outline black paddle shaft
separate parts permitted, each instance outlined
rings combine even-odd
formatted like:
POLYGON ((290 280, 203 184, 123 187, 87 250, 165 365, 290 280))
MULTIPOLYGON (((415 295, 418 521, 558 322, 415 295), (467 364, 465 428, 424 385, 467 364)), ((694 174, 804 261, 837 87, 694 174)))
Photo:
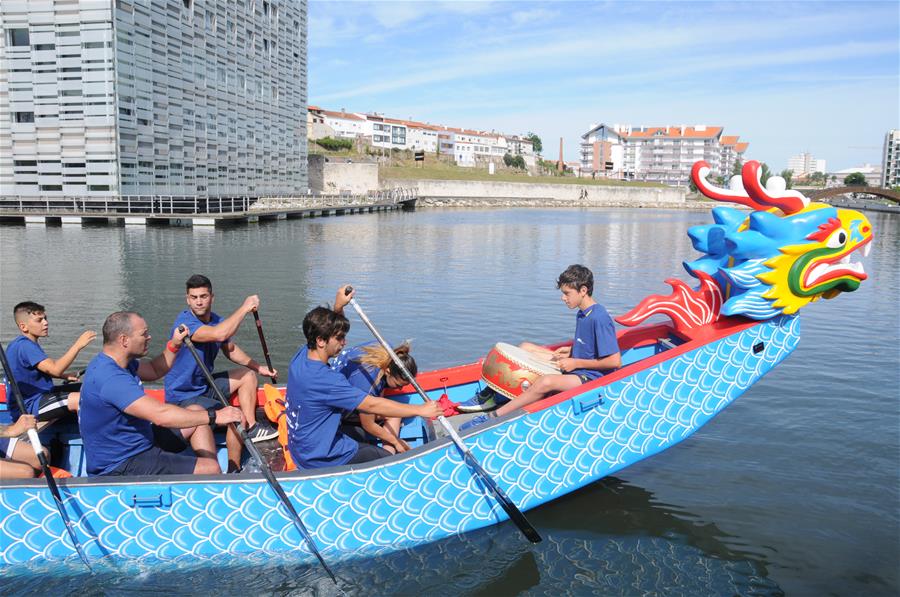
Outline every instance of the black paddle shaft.
MULTIPOLYGON (((30 428, 28 435, 40 464, 44 477, 69 536, 77 553, 92 574, 93 570, 77 539, 71 522, 65 510, 59 489, 50 469, 49 464, 41 446, 36 430, 30 428)), ((8 382, 21 414, 27 413, 22 395, 7 359, 4 347, 0 343, 0 358, 8 382)))
MULTIPOLYGON (((277 480, 268 464, 262 457, 255 445, 251 441, 244 428, 240 423, 229 423, 239 436, 250 454, 255 460, 266 480, 288 512, 294 525, 306 541, 310 550, 336 585, 339 586, 336 576, 324 560, 307 529, 303 523, 283 488, 277 480)), ((216 384, 212 376, 195 347, 190 337, 185 337, 184 341, 211 388, 213 388, 218 399, 225 407, 229 406, 228 401, 216 384)))
MULTIPOLYGON (((542 541, 540 534, 530 523, 521 511, 483 468, 471 452, 468 447, 444 416, 438 416, 438 421, 442 426, 458 449, 462 452, 464 460, 476 474, 483 484, 499 503, 510 519, 530 542, 537 543, 542 541)), ((369 319, 354 298, 349 301, 359 316, 417 392, 427 403, 430 399, 393 350, 369 319)), ((349 295, 354 290, 348 285, 345 290, 345 295, 349 295)))
MULTIPOLYGON (((263 331, 259 313, 254 309, 253 314, 261 346, 268 369, 271 371, 273 370, 271 359, 263 331)), ((270 378, 273 384, 277 382, 277 376, 273 374, 270 378)))

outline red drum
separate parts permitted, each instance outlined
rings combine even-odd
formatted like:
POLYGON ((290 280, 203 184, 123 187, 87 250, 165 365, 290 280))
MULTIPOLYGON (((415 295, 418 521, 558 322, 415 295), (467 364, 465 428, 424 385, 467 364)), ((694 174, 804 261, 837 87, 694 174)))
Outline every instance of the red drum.
POLYGON ((545 374, 557 374, 561 371, 551 363, 539 359, 531 353, 511 344, 503 343, 497 343, 488 354, 482 365, 482 378, 485 383, 494 390, 511 399, 518 396, 532 385, 537 378, 545 374))

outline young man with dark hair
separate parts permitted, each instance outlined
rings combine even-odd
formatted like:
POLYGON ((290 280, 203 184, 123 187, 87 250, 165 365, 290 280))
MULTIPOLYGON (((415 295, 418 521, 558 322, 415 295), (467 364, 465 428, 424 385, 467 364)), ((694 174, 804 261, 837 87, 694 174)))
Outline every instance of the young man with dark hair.
POLYGON ((592 272, 585 266, 576 264, 568 267, 558 278, 557 287, 562 293, 561 298, 569 309, 577 309, 574 339, 571 346, 562 347, 554 351, 532 343, 524 342, 519 346, 541 359, 552 362, 561 369, 561 374, 548 374, 540 377, 522 394, 490 413, 476 417, 461 426, 461 430, 484 423, 491 418, 505 415, 545 397, 577 387, 621 366, 621 358, 613 322, 605 308, 593 299, 594 280, 592 272))
MULTIPOLYGON (((258 375, 273 377, 278 373, 257 362, 244 352, 232 339, 246 315, 256 310, 260 303, 258 295, 249 296, 237 310, 225 319, 212 311, 214 296, 211 282, 206 276, 195 274, 186 281, 186 300, 189 307, 178 315, 172 328, 173 332, 181 325, 186 326, 196 347, 209 371, 214 371, 215 360, 220 350, 230 360, 241 367, 213 374, 217 386, 226 397, 237 391, 239 405, 249 426, 247 432, 253 442, 257 442, 277 437, 277 431, 266 419, 256 420, 258 375)), ((221 404, 192 356, 186 351, 176 356, 174 364, 165 378, 165 397, 167 402, 183 406, 196 404, 204 408, 220 408, 221 404)), ((242 441, 230 427, 226 434, 230 471, 240 470, 242 441)))
POLYGON ((288 373, 287 400, 288 445, 292 458, 298 467, 309 469, 366 462, 391 455, 388 451, 374 445, 357 441, 343 433, 340 429, 342 415, 353 410, 385 417, 407 417, 418 416, 431 418, 442 414, 442 410, 434 400, 426 404, 410 405, 371 395, 351 384, 343 374, 329 367, 329 359, 339 354, 346 344, 346 335, 351 325, 342 312, 354 294, 346 293, 346 286, 338 290, 333 311, 325 307, 316 307, 306 314, 302 327, 307 343, 293 357, 288 373))
MULTIPOLYGON (((96 336, 96 331, 84 331, 71 347, 58 359, 51 359, 39 344, 39 339, 49 336, 49 324, 45 307, 32 301, 18 303, 14 308, 14 318, 21 335, 9 343, 6 349, 12 373, 20 388, 27 413, 33 415, 40 421, 51 420, 78 408, 79 393, 71 391, 65 385, 54 387, 53 378, 75 381, 78 376, 67 371, 77 356, 96 336)), ((9 409, 14 422, 20 414, 16 401, 8 401, 9 409)), ((7 397, 12 395, 10 385, 6 383, 7 397)))
POLYGON ((176 328, 162 353, 151 360, 141 359, 148 354, 151 337, 146 322, 138 313, 124 311, 111 314, 103 325, 103 350, 89 364, 83 381, 79 420, 89 476, 110 475, 217 474, 221 472, 216 456, 211 426, 242 421, 241 411, 234 407, 204 409, 196 405, 184 408, 162 402, 145 394, 142 382, 158 380, 169 371, 187 335, 187 328, 176 328), (195 453, 174 453, 163 448, 159 443, 159 428, 165 428, 165 433, 180 435, 190 441, 195 453))

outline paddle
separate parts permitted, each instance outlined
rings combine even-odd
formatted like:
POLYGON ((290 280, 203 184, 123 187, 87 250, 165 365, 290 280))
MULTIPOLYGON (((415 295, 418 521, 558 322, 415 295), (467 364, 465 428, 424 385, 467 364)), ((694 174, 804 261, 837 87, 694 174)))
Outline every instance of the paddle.
MULTIPOLYGON (((334 583, 339 586, 335 575, 324 560, 314 543, 311 536, 282 487, 275 477, 271 469, 247 434, 243 426, 239 423, 232 423, 236 432, 242 440, 248 451, 255 460, 264 476, 288 512, 294 525, 307 542, 310 550, 317 558, 334 583)), ((229 406, 228 401, 216 384, 210 372, 207 368, 189 336, 183 339, 210 387, 214 389, 218 399, 224 406, 229 406)))
MULTIPOLYGON (((270 357, 267 345, 262 328, 261 321, 258 312, 254 309, 253 314, 259 338, 262 349, 267 366, 270 371, 274 371, 270 357)), ((270 376, 272 383, 277 383, 277 376, 270 376)))
MULTIPOLYGON (((522 513, 483 468, 449 422, 444 416, 439 416, 438 421, 451 438, 453 442, 462 453, 465 461, 476 473, 510 518, 528 540, 535 544, 543 540, 537 531, 528 521, 522 513)), ((427 402, 431 400, 413 377, 393 350, 370 321, 356 301, 351 298, 349 302, 354 308, 359 316, 398 367, 420 396, 427 402)), ((345 291, 346 296, 352 292, 352 287, 348 286, 345 291)))
MULTIPOLYGON (((83 551, 78 541, 70 520, 64 509, 60 492, 51 471, 36 430, 32 428, 26 431, 39 462, 46 481, 74 547, 80 557, 91 573, 94 572, 83 551)), ((21 393, 8 362, 6 354, 1 343, 0 345, 0 359, 20 413, 27 413, 21 393)))

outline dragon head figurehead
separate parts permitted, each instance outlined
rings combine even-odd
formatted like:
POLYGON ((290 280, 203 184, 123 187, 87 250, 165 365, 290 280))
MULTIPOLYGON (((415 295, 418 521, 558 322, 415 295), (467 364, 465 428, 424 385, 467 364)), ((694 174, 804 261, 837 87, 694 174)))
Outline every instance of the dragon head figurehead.
POLYGON ((707 162, 699 161, 692 168, 692 179, 701 193, 712 199, 740 204, 754 209, 751 213, 727 207, 713 208, 714 224, 693 227, 688 231, 694 247, 705 255, 683 265, 691 275, 703 279, 708 276, 716 281, 723 294, 722 315, 745 315, 755 319, 766 319, 782 314, 794 314, 802 307, 822 297, 832 298, 840 293, 856 290, 867 276, 861 263, 853 260, 859 250, 868 255, 873 230, 867 218, 857 211, 837 208, 821 203, 812 203, 798 191, 787 190, 783 177, 770 177, 765 186, 760 183, 760 163, 751 160, 744 164, 741 175, 732 177, 728 190, 714 187, 705 180, 710 170, 707 162))

